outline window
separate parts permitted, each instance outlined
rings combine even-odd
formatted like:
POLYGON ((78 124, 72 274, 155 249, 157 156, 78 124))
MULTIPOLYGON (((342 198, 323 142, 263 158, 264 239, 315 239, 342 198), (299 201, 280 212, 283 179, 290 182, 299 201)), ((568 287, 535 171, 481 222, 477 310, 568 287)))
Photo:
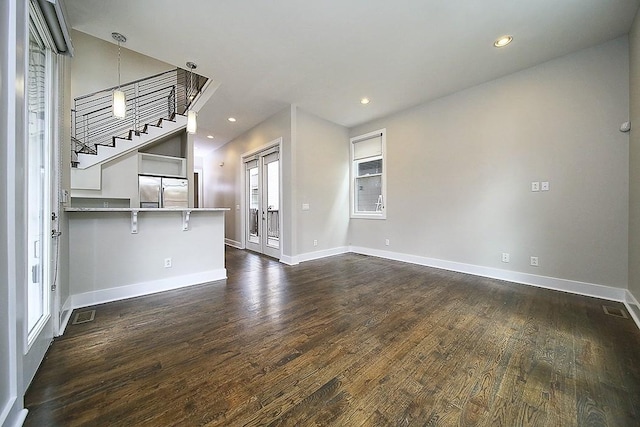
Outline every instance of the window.
POLYGON ((386 179, 385 172, 386 128, 350 139, 351 147, 351 218, 386 219, 386 179))

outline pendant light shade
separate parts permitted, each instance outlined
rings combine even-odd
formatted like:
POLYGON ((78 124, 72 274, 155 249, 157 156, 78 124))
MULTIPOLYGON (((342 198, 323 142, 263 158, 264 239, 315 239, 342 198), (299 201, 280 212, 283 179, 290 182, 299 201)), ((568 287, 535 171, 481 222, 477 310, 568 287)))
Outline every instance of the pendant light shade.
POLYGON ((121 90, 118 89, 113 92, 113 116, 119 118, 125 118, 126 112, 126 98, 125 93, 121 90))
POLYGON ((120 64, 121 49, 120 45, 127 40, 125 36, 117 32, 113 32, 112 37, 118 44, 118 85, 117 89, 113 93, 113 97, 112 106, 113 116, 117 118, 125 118, 126 114, 126 98, 125 93, 121 90, 120 85, 121 81, 120 64))
POLYGON ((197 130, 197 114, 194 110, 189 110, 187 116, 187 128, 186 126, 187 133, 191 134, 195 134, 197 130))
POLYGON ((193 70, 198 67, 195 63, 191 62, 187 62, 186 65, 190 72, 189 78, 188 99, 188 106, 189 108, 187 112, 187 125, 186 129, 188 134, 195 134, 197 130, 197 113, 191 109, 191 105, 193 102, 195 94, 193 83, 193 70))

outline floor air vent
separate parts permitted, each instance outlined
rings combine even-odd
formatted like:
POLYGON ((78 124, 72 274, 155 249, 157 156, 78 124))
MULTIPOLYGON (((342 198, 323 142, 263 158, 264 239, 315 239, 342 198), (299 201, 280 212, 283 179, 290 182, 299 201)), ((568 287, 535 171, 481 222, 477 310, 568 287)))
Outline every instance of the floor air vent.
POLYGON ((89 310, 87 311, 82 311, 75 314, 72 324, 80 324, 90 322, 94 320, 95 314, 95 310, 89 310))
POLYGON ((626 319, 628 317, 625 310, 616 307, 606 306, 603 305, 603 310, 605 314, 626 319))

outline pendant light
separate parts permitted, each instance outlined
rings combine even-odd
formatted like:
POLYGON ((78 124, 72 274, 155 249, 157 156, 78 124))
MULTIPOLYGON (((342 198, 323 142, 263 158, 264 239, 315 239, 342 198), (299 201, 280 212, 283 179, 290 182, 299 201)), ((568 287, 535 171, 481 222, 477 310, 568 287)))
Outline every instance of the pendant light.
POLYGON ((191 105, 195 96, 194 94, 193 79, 193 70, 198 67, 195 63, 191 62, 187 62, 186 65, 190 70, 190 79, 188 95, 189 108, 187 112, 187 125, 186 129, 188 134, 195 134, 197 130, 197 113, 191 109, 191 105))
POLYGON ((120 89, 121 79, 120 65, 121 61, 121 43, 123 43, 127 40, 125 36, 116 32, 112 32, 112 38, 117 41, 118 45, 118 87, 113 93, 113 105, 112 103, 113 116, 117 118, 125 118, 126 114, 126 97, 124 92, 120 89))

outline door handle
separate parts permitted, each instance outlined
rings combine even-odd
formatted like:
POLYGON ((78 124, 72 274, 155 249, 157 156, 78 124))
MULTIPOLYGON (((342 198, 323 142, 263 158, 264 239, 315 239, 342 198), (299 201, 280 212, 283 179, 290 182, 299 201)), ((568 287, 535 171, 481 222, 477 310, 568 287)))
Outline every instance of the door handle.
POLYGON ((36 265, 33 265, 31 270, 32 278, 32 283, 39 283, 40 281, 40 268, 39 264, 34 264, 36 265))

